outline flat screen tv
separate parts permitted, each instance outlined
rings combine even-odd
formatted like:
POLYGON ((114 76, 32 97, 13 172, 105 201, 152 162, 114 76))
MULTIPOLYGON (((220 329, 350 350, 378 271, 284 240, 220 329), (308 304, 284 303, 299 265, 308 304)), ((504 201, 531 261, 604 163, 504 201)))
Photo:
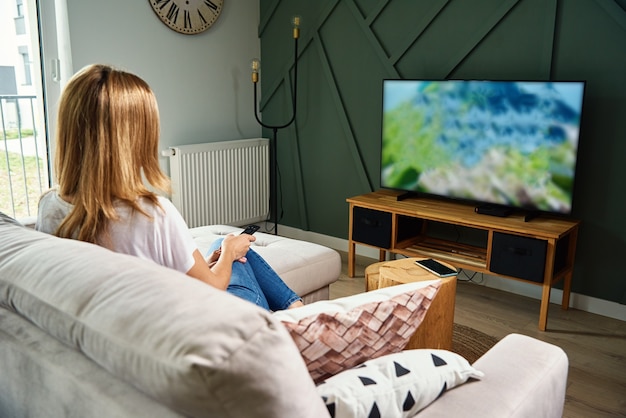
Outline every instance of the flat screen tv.
POLYGON ((463 200, 507 208, 520 208, 534 212, 571 213, 585 82, 553 81, 403 80, 383 80, 381 171, 381 187, 391 189, 463 200))

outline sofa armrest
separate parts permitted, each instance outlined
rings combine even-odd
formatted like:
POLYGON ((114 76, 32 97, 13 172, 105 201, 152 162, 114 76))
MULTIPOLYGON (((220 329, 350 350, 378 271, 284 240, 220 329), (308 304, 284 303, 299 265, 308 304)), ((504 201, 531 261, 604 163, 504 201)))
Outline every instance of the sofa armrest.
POLYGON ((417 415, 421 418, 464 416, 489 417, 562 417, 568 373, 568 359, 566 353, 559 347, 530 337, 517 334, 510 334, 504 338, 474 363, 474 367, 486 374, 480 381, 469 382, 446 393, 440 398, 417 415))

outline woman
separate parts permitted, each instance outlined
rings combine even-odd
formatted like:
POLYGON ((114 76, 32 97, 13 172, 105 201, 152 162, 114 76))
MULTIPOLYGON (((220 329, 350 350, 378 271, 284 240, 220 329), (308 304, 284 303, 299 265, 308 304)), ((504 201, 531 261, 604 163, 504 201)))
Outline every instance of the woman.
POLYGON ((250 244, 256 239, 251 235, 229 235, 215 245, 207 261, 200 253, 182 217, 170 201, 152 191, 169 193, 170 181, 161 170, 158 161, 158 150, 160 123, 156 98, 147 83, 135 75, 103 65, 91 65, 78 72, 67 84, 60 101, 57 127, 55 165, 58 187, 44 194, 40 200, 36 228, 42 231, 97 244, 115 251, 137 256, 177 270, 220 289, 226 290, 267 309, 277 310, 301 306, 302 302, 259 255, 250 250, 250 244))

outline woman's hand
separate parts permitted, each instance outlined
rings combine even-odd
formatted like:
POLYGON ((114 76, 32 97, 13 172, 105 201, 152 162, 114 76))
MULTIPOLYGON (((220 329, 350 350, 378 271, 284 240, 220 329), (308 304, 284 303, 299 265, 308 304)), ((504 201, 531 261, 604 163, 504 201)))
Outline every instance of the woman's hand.
POLYGON ((218 249, 212 252, 210 256, 206 259, 206 263, 208 264, 209 268, 213 267, 217 262, 218 261, 221 254, 221 248, 218 248, 218 249))
POLYGON ((216 249, 218 250, 213 251, 206 261, 210 268, 211 267, 218 261, 218 260, 221 254, 221 248, 216 249))
POLYGON ((244 263, 247 261, 245 256, 249 250, 251 243, 257 239, 253 236, 248 234, 233 235, 235 234, 229 234, 223 239, 218 258, 224 257, 232 262, 237 261, 244 263))
POLYGON ((254 236, 246 234, 238 235, 229 234, 223 239, 221 247, 213 252, 207 259, 204 259, 198 249, 194 251, 193 255, 195 262, 193 267, 186 273, 190 276, 198 279, 219 289, 226 290, 230 281, 232 270, 232 266, 235 261, 243 262, 247 261, 245 256, 249 250, 251 242, 257 240, 254 236))

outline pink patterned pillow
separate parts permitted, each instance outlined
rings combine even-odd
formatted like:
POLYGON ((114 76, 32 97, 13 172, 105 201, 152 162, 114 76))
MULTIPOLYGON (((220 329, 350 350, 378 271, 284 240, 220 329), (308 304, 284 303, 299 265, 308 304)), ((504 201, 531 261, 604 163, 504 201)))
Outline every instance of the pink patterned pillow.
POLYGON ((401 352, 422 321, 441 284, 441 280, 432 280, 389 287, 348 297, 327 301, 319 301, 297 309, 275 312, 274 316, 280 320, 289 331, 304 359, 313 380, 317 383, 344 370, 349 369, 371 359, 392 353, 401 352))

